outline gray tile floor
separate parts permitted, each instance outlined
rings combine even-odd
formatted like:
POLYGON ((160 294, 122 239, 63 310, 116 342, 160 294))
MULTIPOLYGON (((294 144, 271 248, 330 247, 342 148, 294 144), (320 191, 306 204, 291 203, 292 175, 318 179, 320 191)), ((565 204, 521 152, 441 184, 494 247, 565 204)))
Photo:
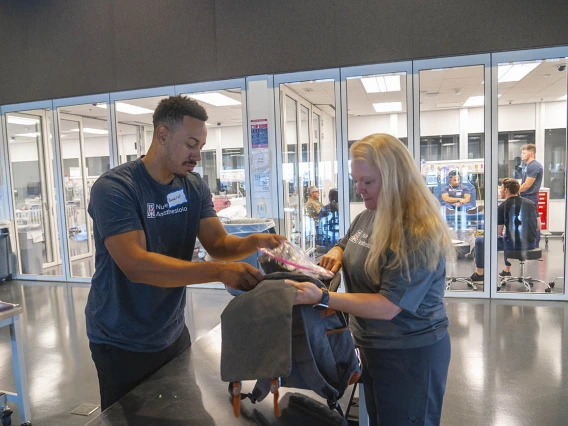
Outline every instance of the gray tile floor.
MULTIPOLYGON (((568 425, 568 371, 565 367, 568 363, 568 302, 529 302, 470 299, 447 299, 447 308, 451 323, 452 355, 442 422, 446 426, 485 426, 568 425)), ((20 303, 25 309, 23 324, 33 425, 84 425, 94 417, 71 416, 70 411, 82 403, 98 403, 98 388, 95 370, 91 360, 85 333, 84 308, 88 292, 88 285, 70 285, 41 282, 10 281, 0 286, 0 299, 20 303)), ((188 294, 188 312, 187 321, 194 341, 206 333, 218 323, 220 314, 231 296, 221 290, 192 289, 188 294)), ((14 379, 12 370, 8 329, 0 329, 0 389, 14 390, 14 379)), ((19 424, 18 415, 12 415, 13 424, 19 424)))

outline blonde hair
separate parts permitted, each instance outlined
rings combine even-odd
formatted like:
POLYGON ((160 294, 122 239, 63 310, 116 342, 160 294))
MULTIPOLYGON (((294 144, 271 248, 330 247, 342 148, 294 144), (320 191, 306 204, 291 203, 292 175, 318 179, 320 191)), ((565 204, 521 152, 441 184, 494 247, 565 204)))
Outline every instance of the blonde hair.
POLYGON ((372 134, 353 144, 350 150, 352 160, 362 160, 378 169, 383 178, 377 203, 375 219, 370 239, 371 247, 365 265, 366 274, 376 283, 380 282, 382 266, 391 269, 400 268, 406 277, 410 275, 409 265, 416 267, 423 266, 430 270, 434 270, 442 257, 450 256, 454 253, 446 224, 439 212, 439 203, 427 187, 418 169, 406 147, 396 138, 388 134, 372 134), (392 261, 386 264, 388 251, 393 254, 392 261))

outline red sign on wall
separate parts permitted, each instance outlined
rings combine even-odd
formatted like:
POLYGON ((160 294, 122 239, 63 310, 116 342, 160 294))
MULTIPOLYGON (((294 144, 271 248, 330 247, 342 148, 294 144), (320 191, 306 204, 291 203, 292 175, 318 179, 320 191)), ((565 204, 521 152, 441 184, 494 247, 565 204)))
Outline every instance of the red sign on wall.
POLYGON ((541 230, 547 230, 547 225, 548 193, 547 191, 540 191, 538 194, 538 201, 537 210, 540 216, 541 222, 541 230))

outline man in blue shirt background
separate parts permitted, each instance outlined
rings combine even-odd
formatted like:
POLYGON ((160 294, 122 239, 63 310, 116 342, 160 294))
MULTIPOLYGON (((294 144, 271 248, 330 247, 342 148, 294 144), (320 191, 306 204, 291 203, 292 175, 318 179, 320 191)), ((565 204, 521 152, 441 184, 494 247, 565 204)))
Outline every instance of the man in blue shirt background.
POLYGON ((441 193, 442 198, 446 204, 446 207, 453 209, 463 206, 467 209, 471 199, 471 194, 469 188, 461 183, 461 176, 457 170, 453 170, 448 173, 449 185, 442 188, 441 193))
POLYGON ((536 145, 532 144, 528 144, 521 147, 521 160, 525 162, 526 166, 522 169, 522 178, 520 190, 520 195, 524 198, 528 199, 534 202, 536 207, 538 204, 538 193, 542 184, 543 174, 543 166, 535 159, 536 151, 536 145))

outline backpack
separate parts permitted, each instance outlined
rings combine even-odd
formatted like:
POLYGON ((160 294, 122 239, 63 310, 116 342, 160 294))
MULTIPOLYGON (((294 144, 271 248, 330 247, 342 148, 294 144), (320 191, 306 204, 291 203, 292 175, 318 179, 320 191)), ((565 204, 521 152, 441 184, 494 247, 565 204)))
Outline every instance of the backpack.
POLYGON ((283 280, 310 281, 321 287, 325 286, 319 280, 291 272, 280 272, 267 275, 254 289, 235 298, 228 304, 221 316, 222 341, 221 364, 221 379, 229 384, 229 391, 233 397, 234 416, 239 417, 241 400, 249 398, 253 404, 262 400, 271 392, 274 397, 274 408, 276 416, 281 416, 278 400, 280 386, 311 390, 326 400, 329 408, 343 414, 338 402, 349 385, 357 382, 361 375, 359 364, 352 337, 343 313, 331 309, 317 310, 310 305, 293 305, 297 289, 283 280), (241 387, 242 380, 258 380, 251 393, 243 393, 241 387))

